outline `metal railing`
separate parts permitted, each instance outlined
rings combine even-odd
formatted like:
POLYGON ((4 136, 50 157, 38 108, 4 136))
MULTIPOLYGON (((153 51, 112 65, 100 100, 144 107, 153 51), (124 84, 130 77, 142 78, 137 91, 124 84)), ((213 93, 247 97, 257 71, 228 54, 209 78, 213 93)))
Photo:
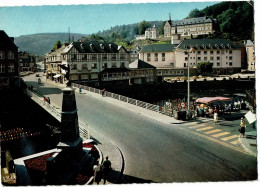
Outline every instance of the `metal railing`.
MULTIPOLYGON (((38 94, 29 90, 26 90, 26 94, 34 101, 48 112, 59 121, 61 122, 61 111, 57 109, 54 105, 49 104, 44 98, 45 97, 41 96, 38 94)), ((79 128, 80 136, 85 139, 90 139, 90 134, 88 130, 86 130, 86 127, 84 127, 88 125, 80 121, 78 121, 79 123, 79 128)))

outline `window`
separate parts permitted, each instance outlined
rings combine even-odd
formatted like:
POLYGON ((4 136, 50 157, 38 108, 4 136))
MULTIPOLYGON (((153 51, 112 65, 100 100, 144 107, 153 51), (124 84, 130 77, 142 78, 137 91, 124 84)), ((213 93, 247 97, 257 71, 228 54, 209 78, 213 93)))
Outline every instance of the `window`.
POLYGON ((188 55, 188 52, 185 51, 185 55, 188 55))
POLYGON ((112 58, 111 56, 112 60, 114 60, 116 59, 116 54, 112 54, 112 58))
POLYGON ((97 56, 96 55, 92 55, 92 60, 96 60, 97 58, 97 56))
POLYGON ((0 64, 0 73, 4 73, 5 71, 5 65, 4 64, 0 64))
POLYGON ((229 50, 229 54, 232 54, 232 50, 229 50))
POLYGON ((11 51, 9 51, 8 54, 8 59, 14 59, 14 53, 11 51))
POLYGON ((207 51, 204 51, 204 54, 207 54, 207 51))
POLYGON ((229 60, 232 60, 232 56, 229 56, 229 60))
POLYGON ((116 63, 112 63, 111 66, 112 68, 116 68, 116 66, 117 68, 116 63))
POLYGON ((214 57, 210 57, 210 60, 214 60, 214 57))
POLYGON ((192 57, 189 58, 192 59, 192 57))
POLYGON ((188 61, 188 57, 185 57, 185 61, 188 61))
POLYGON ((120 68, 125 67, 125 62, 121 62, 120 67, 122 67, 120 68))
POLYGON ((91 69, 92 68, 93 69, 97 69, 97 64, 96 63, 92 63, 91 69))
POLYGON ((125 59, 125 54, 120 54, 120 59, 123 60, 125 59))
POLYGON ((212 51, 210 51, 211 56, 214 52, 212 51))
POLYGON ((151 61, 151 54, 149 53, 147 53, 147 61, 151 61))
POLYGON ((107 63, 103 63, 102 66, 102 68, 107 68, 107 63))
POLYGON ((220 54, 220 51, 217 51, 217 54, 220 54))
POLYGON ((0 59, 4 59, 5 58, 5 54, 4 51, 0 51, 0 59))
POLYGON ((8 72, 14 72, 14 65, 15 64, 12 63, 8 64, 8 72))
POLYGON ((187 67, 187 65, 188 64, 184 63, 184 67, 187 67))
POLYGON ((154 54, 155 58, 155 61, 158 61, 158 53, 156 53, 154 54))
POLYGON ((104 54, 103 53, 102 58, 104 61, 107 60, 107 56, 108 55, 104 54))
POLYGON ((77 55, 75 53, 73 56, 72 54, 72 59, 70 60, 76 60, 77 59, 77 55))
POLYGON ((197 54, 200 55, 201 53, 201 51, 198 51, 197 54))
POLYGON ((162 61, 165 61, 165 53, 162 53, 162 61))
POLYGON ((174 67, 174 63, 170 63, 170 65, 174 67))
POLYGON ((220 62, 217 62, 217 66, 220 66, 220 62))
POLYGON ((72 64, 71 67, 72 70, 76 70, 77 68, 77 64, 72 64))
POLYGON ((198 60, 201 60, 201 57, 198 57, 198 60))
POLYGON ((232 62, 229 62, 229 66, 232 66, 232 62))
POLYGON ((220 60, 220 57, 218 55, 217 60, 220 60))
POLYGON ((204 57, 204 60, 207 61, 207 57, 204 57))

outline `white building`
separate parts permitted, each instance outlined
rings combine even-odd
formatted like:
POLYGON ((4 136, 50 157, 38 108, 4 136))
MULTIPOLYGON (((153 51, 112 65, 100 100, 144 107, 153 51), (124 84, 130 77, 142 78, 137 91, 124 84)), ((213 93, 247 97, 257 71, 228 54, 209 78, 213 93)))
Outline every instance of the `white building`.
MULTIPOLYGON (((116 69, 124 68, 128 68, 129 64, 129 55, 126 49, 122 46, 117 46, 116 44, 112 43, 93 41, 89 41, 85 42, 73 42, 64 49, 61 54, 62 56, 62 64, 70 65, 70 81, 98 81, 100 77, 99 76, 100 72, 108 68, 118 68, 116 69)), ((65 70, 61 72, 65 75, 65 70)))
POLYGON ((247 40, 246 43, 246 51, 247 59, 248 71, 255 71, 255 48, 254 44, 251 40, 247 40))
POLYGON ((147 28, 145 32, 145 38, 148 39, 155 39, 159 38, 159 30, 158 29, 155 25, 151 28, 147 28))

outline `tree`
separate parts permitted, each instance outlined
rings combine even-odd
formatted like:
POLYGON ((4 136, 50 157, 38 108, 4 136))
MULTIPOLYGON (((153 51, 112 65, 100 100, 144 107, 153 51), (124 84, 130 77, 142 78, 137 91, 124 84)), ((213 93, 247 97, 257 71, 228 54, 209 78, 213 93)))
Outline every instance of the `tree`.
POLYGON ((62 45, 62 43, 58 40, 53 46, 52 50, 54 50, 59 49, 62 45))
POLYGON ((201 12, 200 10, 196 8, 197 9, 193 9, 189 14, 187 18, 193 18, 205 16, 205 15, 202 10, 201 12))
POLYGON ((139 33, 140 35, 145 33, 145 30, 150 27, 150 23, 145 21, 141 21, 143 22, 140 22, 139 27, 139 33))
POLYGON ((213 69, 212 66, 214 65, 208 61, 206 62, 201 62, 197 64, 197 69, 200 74, 204 75, 208 73, 212 73, 213 69))
POLYGON ((164 21, 161 25, 160 27, 159 34, 164 35, 164 28, 166 21, 164 21))

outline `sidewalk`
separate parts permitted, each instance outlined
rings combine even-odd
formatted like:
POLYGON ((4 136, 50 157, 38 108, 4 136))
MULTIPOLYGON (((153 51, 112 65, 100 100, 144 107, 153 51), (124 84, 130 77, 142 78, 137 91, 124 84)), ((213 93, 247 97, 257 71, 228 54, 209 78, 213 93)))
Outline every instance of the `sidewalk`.
POLYGON ((247 152, 252 155, 256 157, 257 155, 257 131, 250 131, 245 133, 245 137, 244 138, 240 137, 239 138, 238 140, 241 145, 245 150, 247 152))

